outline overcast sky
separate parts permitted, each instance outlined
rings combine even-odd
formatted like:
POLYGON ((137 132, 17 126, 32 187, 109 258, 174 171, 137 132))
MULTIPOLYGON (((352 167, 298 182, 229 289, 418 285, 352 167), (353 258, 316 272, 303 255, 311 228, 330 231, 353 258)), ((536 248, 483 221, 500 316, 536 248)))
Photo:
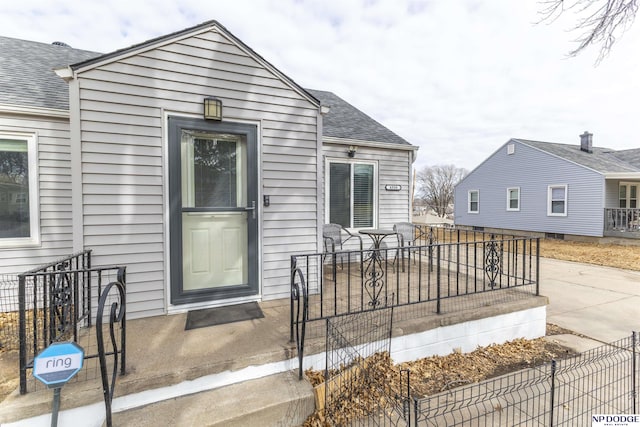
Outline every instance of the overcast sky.
POLYGON ((430 0, 77 0, 19 0, 0 3, 0 33, 5 36, 44 42, 62 41, 76 48, 106 53, 214 19, 303 87, 332 91, 420 148, 416 168, 437 164, 451 164, 471 170, 511 137, 579 144, 579 134, 586 130, 594 133, 594 145, 617 149, 640 148, 640 21, 616 42, 610 55, 596 68, 597 49, 593 48, 576 58, 566 58, 578 33, 568 32, 576 16, 569 16, 552 24, 537 24, 540 5, 534 0, 430 0))

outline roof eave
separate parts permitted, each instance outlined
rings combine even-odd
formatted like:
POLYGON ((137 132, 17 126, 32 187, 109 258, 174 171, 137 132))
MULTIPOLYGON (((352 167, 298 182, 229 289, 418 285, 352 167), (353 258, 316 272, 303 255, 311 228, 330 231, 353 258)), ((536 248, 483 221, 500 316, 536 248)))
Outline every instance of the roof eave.
POLYGON ((57 76, 58 75, 61 78, 66 82, 68 82, 74 79, 75 75, 74 71, 70 66, 66 66, 66 67, 57 68, 53 70, 57 76))
POLYGON ((225 36, 234 41, 240 49, 253 58, 276 75, 302 96, 317 107, 320 108, 320 101, 289 77, 280 71, 234 35, 217 21, 211 20, 193 27, 159 37, 82 62, 73 64, 69 67, 77 74, 91 69, 106 64, 163 46, 167 44, 210 31, 215 31, 220 32, 225 36))
POLYGON ((352 145, 365 146, 375 148, 380 148, 401 150, 408 151, 416 151, 420 148, 409 143, 405 144, 385 143, 386 142, 371 141, 347 138, 332 137, 328 136, 323 136, 322 141, 327 144, 346 145, 352 145))
POLYGON ((607 172, 609 173, 604 173, 605 180, 606 179, 627 179, 640 180, 640 172, 607 172))
POLYGON ((0 104, 0 113, 9 114, 31 116, 36 116, 60 118, 68 119, 70 116, 69 111, 65 109, 57 109, 41 107, 35 107, 20 105, 4 104, 0 104))

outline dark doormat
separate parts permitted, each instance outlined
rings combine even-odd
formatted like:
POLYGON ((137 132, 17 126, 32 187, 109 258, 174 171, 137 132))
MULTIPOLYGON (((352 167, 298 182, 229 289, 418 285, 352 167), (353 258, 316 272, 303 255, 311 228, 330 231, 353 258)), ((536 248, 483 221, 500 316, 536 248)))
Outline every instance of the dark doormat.
POLYGON ((264 316, 259 306, 256 302, 241 304, 215 308, 195 310, 188 312, 185 330, 193 329, 253 319, 263 318, 264 316))

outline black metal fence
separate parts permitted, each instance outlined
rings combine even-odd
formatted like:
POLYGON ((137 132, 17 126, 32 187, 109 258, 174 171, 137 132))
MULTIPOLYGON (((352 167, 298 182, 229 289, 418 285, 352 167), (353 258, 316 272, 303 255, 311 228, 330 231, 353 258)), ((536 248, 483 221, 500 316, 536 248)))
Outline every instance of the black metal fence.
POLYGON ((538 277, 539 267, 539 239, 501 235, 488 235, 483 233, 453 229, 429 229, 422 234, 422 239, 431 239, 432 244, 398 247, 372 247, 368 250, 294 255, 291 259, 291 316, 290 339, 297 344, 301 376, 305 339, 308 323, 337 316, 360 313, 382 307, 399 307, 422 304, 436 314, 455 312, 505 301, 539 295, 538 277), (443 239, 446 243, 434 243, 443 239))
POLYGON ((459 386, 435 395, 423 397, 416 395, 411 385, 420 382, 420 378, 408 370, 391 369, 390 344, 384 337, 388 332, 386 323, 390 323, 394 315, 387 316, 384 309, 353 315, 327 319, 327 363, 321 391, 325 396, 324 415, 331 425, 433 427, 454 426, 588 426, 599 416, 636 415, 640 404, 640 369, 638 363, 639 345, 637 332, 623 339, 579 354, 469 385, 459 386), (391 381, 391 375, 400 375, 399 381, 391 381), (380 330, 372 333, 377 324, 380 330))
POLYGON ((413 399, 414 426, 452 426, 475 425, 500 426, 540 425, 549 426, 584 426, 592 424, 592 417, 599 414, 637 414, 639 399, 638 340, 635 331, 631 336, 566 359, 556 360, 541 366, 516 372, 478 383, 453 389, 438 395, 413 399))
POLYGON ((458 226, 445 224, 413 224, 416 230, 415 237, 415 245, 420 246, 439 243, 455 243, 464 242, 485 241, 489 240, 494 236, 499 236, 500 238, 509 239, 523 237, 522 235, 480 231, 472 228, 462 228, 458 226))
MULTIPOLYGON (((54 342, 71 341, 78 343, 84 348, 86 364, 82 371, 71 381, 79 381, 98 377, 99 354, 97 341, 92 328, 95 324, 98 310, 98 301, 108 283, 117 282, 125 286, 125 267, 111 266, 91 267, 91 249, 81 252, 24 273, 12 278, 4 277, 1 284, 3 301, 1 309, 4 322, 0 339, 4 347, 9 350, 19 347, 19 367, 20 393, 24 394, 44 386, 27 374, 33 367, 33 360, 40 352, 54 342)), ((115 330, 117 341, 121 343, 116 352, 118 358, 125 355, 124 334, 124 328, 115 330)), ((105 297, 104 304, 120 303, 120 297, 117 293, 105 297)), ((120 363, 121 373, 125 371, 124 358, 120 363)))
POLYGON ((118 281, 109 283, 100 294, 96 318, 96 332, 101 379, 103 387, 103 395, 105 403, 106 421, 107 427, 112 427, 112 402, 114 394, 117 373, 124 374, 126 370, 126 292, 124 271, 119 271, 118 281), (105 326, 108 327, 109 340, 104 339, 105 326), (108 313, 106 316, 103 310, 108 307, 108 313), (109 368, 111 368, 111 375, 109 376, 109 368), (106 326, 102 324, 107 320, 106 326))
POLYGON ((393 322, 393 307, 326 319, 326 358, 324 380, 316 389, 323 412, 325 421, 332 425, 357 425, 384 426, 407 425, 410 405, 408 381, 408 371, 403 371, 399 374, 401 386, 394 390, 387 379, 392 362, 390 356, 391 334, 393 322))

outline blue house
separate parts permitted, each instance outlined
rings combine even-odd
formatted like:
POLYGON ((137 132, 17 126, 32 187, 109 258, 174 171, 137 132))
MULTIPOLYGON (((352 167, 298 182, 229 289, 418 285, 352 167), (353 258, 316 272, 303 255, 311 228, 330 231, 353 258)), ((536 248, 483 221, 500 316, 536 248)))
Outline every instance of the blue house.
POLYGON ((563 237, 567 235, 599 237, 611 236, 636 238, 640 237, 640 206, 638 202, 640 182, 640 149, 622 150, 593 147, 593 134, 586 132, 580 135, 580 144, 566 144, 516 139, 510 139, 462 180, 455 188, 455 221, 457 225, 488 229, 497 229, 541 233, 551 237, 563 237))

